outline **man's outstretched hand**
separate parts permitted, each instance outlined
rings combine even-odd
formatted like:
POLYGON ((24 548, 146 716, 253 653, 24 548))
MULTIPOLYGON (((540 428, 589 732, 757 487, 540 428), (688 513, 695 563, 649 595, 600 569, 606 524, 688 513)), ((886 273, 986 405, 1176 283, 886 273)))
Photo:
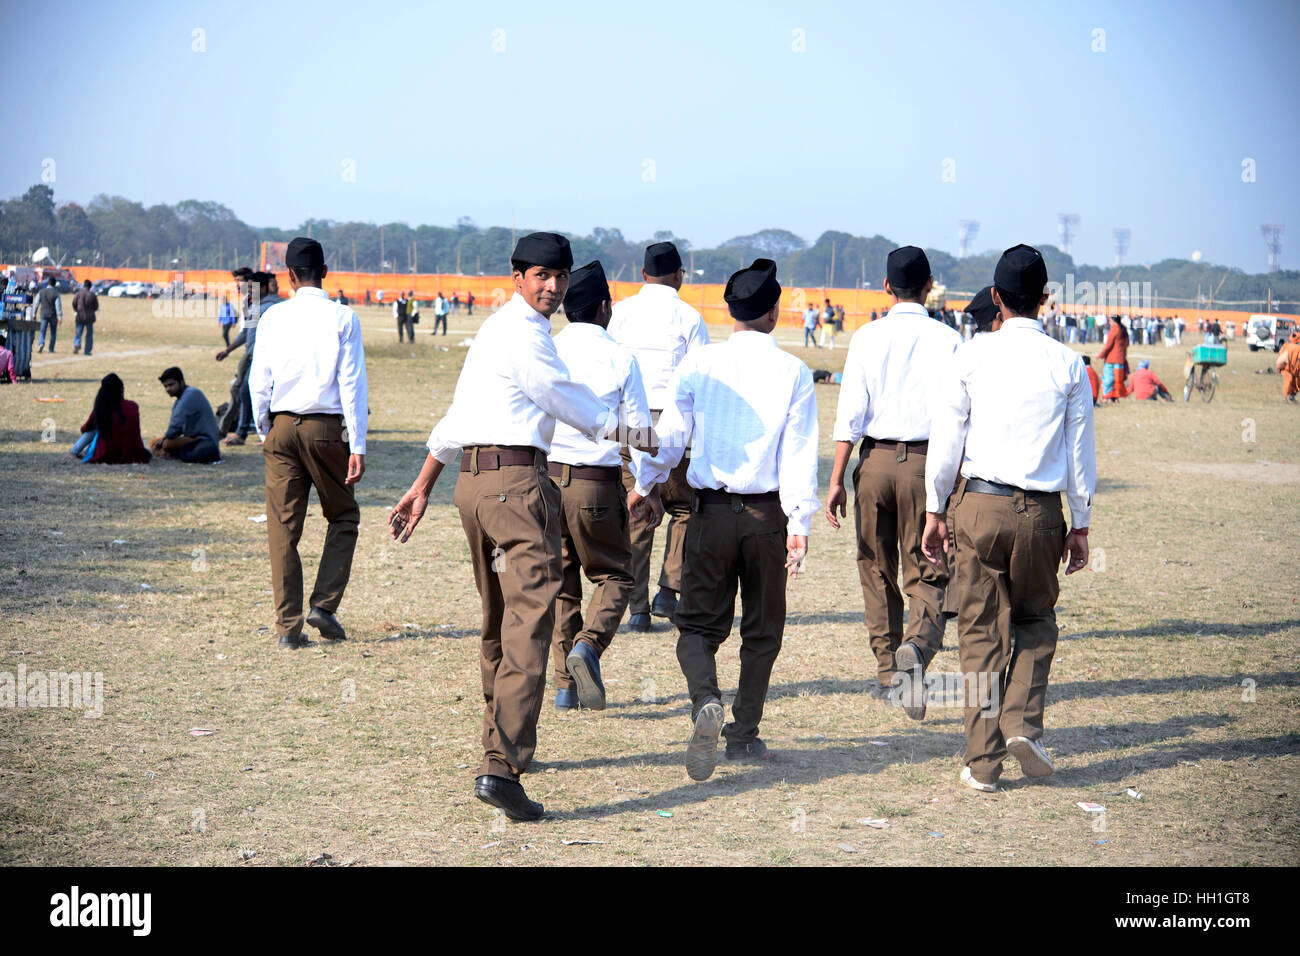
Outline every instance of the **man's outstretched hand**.
POLYGON ((428 493, 422 494, 413 487, 399 501, 389 514, 390 535, 401 544, 407 541, 424 515, 428 502, 428 493))
POLYGON ((923 531, 921 546, 923 554, 932 564, 941 569, 946 569, 946 554, 949 547, 948 532, 945 515, 927 512, 925 527, 923 531))

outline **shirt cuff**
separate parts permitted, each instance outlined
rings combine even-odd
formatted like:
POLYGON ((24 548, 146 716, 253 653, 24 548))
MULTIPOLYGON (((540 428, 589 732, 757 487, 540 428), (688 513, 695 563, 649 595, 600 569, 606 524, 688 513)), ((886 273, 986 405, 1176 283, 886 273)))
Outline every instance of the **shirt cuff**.
POLYGON ((787 534, 792 535, 809 536, 812 517, 811 513, 806 514, 797 509, 794 514, 787 516, 787 534))

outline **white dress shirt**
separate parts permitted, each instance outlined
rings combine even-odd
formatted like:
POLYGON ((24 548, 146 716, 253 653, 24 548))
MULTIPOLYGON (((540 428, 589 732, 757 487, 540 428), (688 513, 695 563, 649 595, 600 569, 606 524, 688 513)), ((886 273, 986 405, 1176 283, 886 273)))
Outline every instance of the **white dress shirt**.
POLYGON ((884 317, 857 330, 851 339, 843 376, 832 439, 856 443, 864 436, 883 441, 922 442, 930 437, 931 404, 938 388, 945 379, 953 354, 962 341, 960 334, 942 322, 931 318, 922 304, 899 301, 884 317))
POLYGON ((1029 491, 1066 492, 1073 528, 1088 528, 1096 479, 1092 392, 1081 356, 1046 334, 1036 318, 1008 318, 997 332, 977 335, 959 348, 936 403, 926 464, 927 512, 943 512, 958 475, 1011 485, 1029 491))
POLYGON ((640 366, 649 406, 655 410, 664 409, 671 398, 670 386, 674 372, 688 352, 698 346, 710 344, 709 334, 700 313, 681 300, 677 290, 670 286, 647 283, 636 294, 615 304, 608 332, 615 340, 632 351, 640 366))
POLYGON ((323 289, 301 286, 292 297, 263 310, 257 320, 257 343, 248 377, 254 417, 259 434, 265 437, 271 426, 271 411, 304 414, 342 414, 347 430, 351 453, 365 455, 368 424, 368 387, 360 322, 354 311, 331 300, 323 289))
POLYGON ((549 456, 557 418, 594 440, 616 432, 619 417, 588 387, 572 380, 551 336, 549 318, 535 311, 517 291, 504 306, 485 320, 469 350, 453 396, 451 407, 430 433, 427 445, 431 454, 445 465, 451 463, 467 445, 533 446, 549 456))
POLYGON ((788 534, 808 535, 813 514, 818 510, 817 483, 819 425, 812 374, 801 360, 780 349, 773 336, 755 331, 738 331, 725 342, 694 349, 680 364, 673 386, 673 398, 658 421, 659 454, 647 462, 647 484, 660 484, 681 458, 689 439, 692 445, 687 481, 695 489, 721 489, 734 494, 756 494, 779 490, 782 508, 788 518, 788 534))
MULTIPOLYGON (((639 429, 647 440, 651 434, 652 421, 639 366, 631 351, 618 344, 601 326, 586 322, 571 322, 553 338, 558 353, 574 381, 589 386, 605 406, 619 410, 620 429, 639 429)), ((613 439, 591 439, 563 421, 556 423, 549 459, 562 464, 621 467, 620 441, 613 439)), ((629 442, 631 458, 630 470, 642 495, 649 490, 642 482, 647 456, 629 442)))

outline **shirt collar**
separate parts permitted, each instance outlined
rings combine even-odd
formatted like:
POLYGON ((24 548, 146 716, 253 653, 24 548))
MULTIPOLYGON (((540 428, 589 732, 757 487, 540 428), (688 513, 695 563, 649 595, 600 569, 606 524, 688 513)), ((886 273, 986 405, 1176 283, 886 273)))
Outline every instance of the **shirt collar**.
POLYGON ((1043 325, 1037 318, 1017 317, 1011 317, 1004 320, 1000 330, 1011 329, 1019 329, 1043 332, 1043 325))
POLYGON ((550 329, 550 318, 542 314, 529 305, 524 297, 517 290, 509 301, 508 305, 524 317, 542 324, 550 329))
POLYGON ((643 283, 640 294, 648 294, 652 296, 659 295, 663 295, 672 298, 680 298, 679 292, 671 286, 651 283, 643 283))
POLYGON ((772 334, 747 329, 740 331, 733 332, 727 341, 731 343, 759 346, 766 344, 771 347, 777 347, 776 340, 772 334))
POLYGON ((902 314, 921 315, 929 318, 929 313, 922 304, 911 302, 898 302, 892 305, 885 317, 902 314))
MULTIPOLYGON (((310 286, 300 286, 294 293, 294 297, 301 296, 328 298, 328 295, 324 289, 310 286)), ((273 297, 268 297, 266 301, 270 301, 273 297)))

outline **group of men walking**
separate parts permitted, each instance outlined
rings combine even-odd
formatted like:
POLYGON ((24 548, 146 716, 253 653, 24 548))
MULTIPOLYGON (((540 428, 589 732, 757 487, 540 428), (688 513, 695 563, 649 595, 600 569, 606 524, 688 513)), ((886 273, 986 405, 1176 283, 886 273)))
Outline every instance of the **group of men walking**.
MULTIPOLYGON (((684 272, 671 242, 646 249, 642 291, 615 306, 600 262, 574 267, 570 243, 557 233, 521 237, 511 258, 514 296, 484 322, 466 357, 449 410, 431 431, 421 472, 388 516, 392 537, 409 540, 445 467, 457 472, 455 495, 482 605, 483 758, 473 788, 478 797, 520 821, 543 815, 519 783, 534 755, 549 655, 556 661, 556 707, 601 709, 607 700, 599 664, 627 610, 633 629, 646 629, 654 612, 672 620, 692 711, 685 765, 692 779, 706 779, 716 766, 720 737, 729 760, 753 762, 771 757, 759 733, 770 677, 784 637, 787 579, 801 572, 817 498, 818 415, 811 372, 773 340, 782 296, 775 263, 762 258, 730 277, 723 295, 734 325, 728 340, 712 345, 701 318, 677 296, 684 272), (737 591, 741 599, 740 680, 727 723, 714 659, 730 633, 737 591), (656 599, 649 603, 649 545, 666 509, 673 517, 656 599), (549 320, 563 305, 569 326, 552 338, 549 320), (581 582, 584 575, 595 589, 583 611, 581 582)), ((1085 566, 1094 471, 1091 389, 1079 357, 1045 335, 1037 318, 1048 276, 1038 251, 1020 245, 1004 253, 987 296, 991 331, 969 343, 924 311, 932 279, 924 252, 911 246, 890 253, 886 286, 895 303, 887 315, 854 334, 835 421, 836 455, 824 514, 835 529, 847 512, 846 474, 854 446, 862 443, 852 476, 859 570, 880 696, 890 695, 918 720, 926 713, 926 669, 942 645, 945 611, 957 615, 963 668, 998 697, 966 701, 967 757, 962 779, 976 789, 993 790, 1009 753, 1030 777, 1052 772, 1041 739, 1045 687, 1054 648, 1058 565, 1085 566), (1061 508, 1061 491, 1069 495, 1069 524, 1061 508)), ((357 316, 319 291, 326 267, 319 243, 297 238, 286 257, 296 296, 266 315, 252 377, 256 425, 266 439, 268 527, 281 644, 302 646, 302 583, 296 548, 310 484, 317 487, 330 527, 307 622, 332 639, 345 636, 336 618, 355 545, 358 513, 351 488, 364 472, 366 380, 357 316)))

